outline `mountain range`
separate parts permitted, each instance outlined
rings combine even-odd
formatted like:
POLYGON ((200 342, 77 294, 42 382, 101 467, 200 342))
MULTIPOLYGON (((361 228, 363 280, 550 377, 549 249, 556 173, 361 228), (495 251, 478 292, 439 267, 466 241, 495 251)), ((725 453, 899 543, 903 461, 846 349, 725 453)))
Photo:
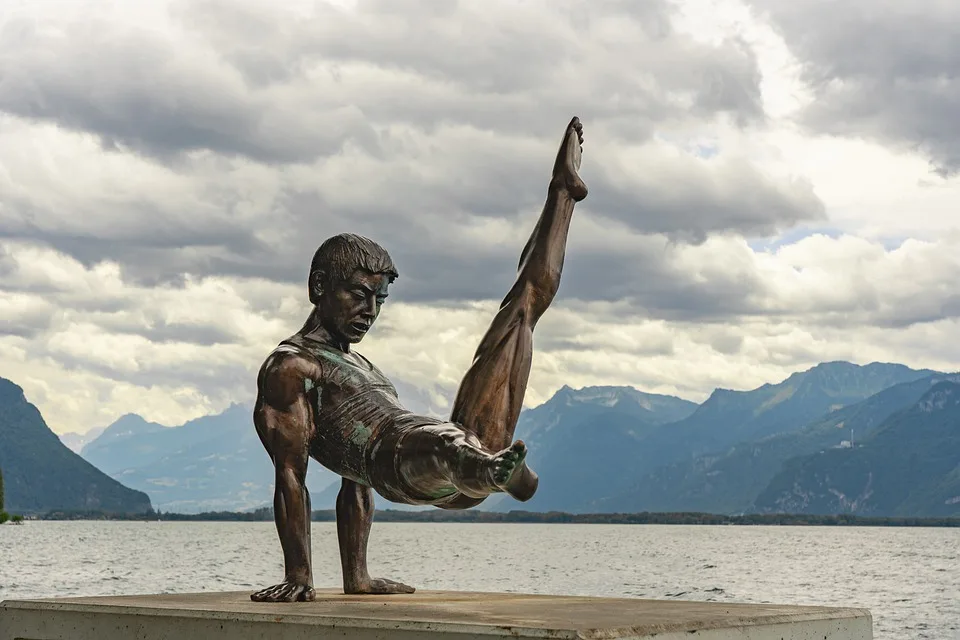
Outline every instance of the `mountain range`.
POLYGON ((97 511, 121 513, 143 513, 152 510, 148 494, 130 489, 102 472, 64 445, 45 423, 38 409, 26 400, 22 388, 10 381, 0 377, 0 469, 3 473, 6 509, 15 513, 30 514, 54 510, 73 511, 97 511))
POLYGON ((913 381, 897 384, 856 403, 829 412, 801 428, 735 444, 723 450, 690 458, 662 466, 643 476, 619 494, 597 500, 585 506, 585 510, 610 511, 706 511, 734 514, 756 511, 755 500, 780 471, 788 460, 842 447, 855 448, 864 439, 881 427, 889 417, 915 404, 937 383, 944 380, 960 380, 960 376, 934 374, 913 381))
MULTIPOLYGON (((158 510, 191 513, 206 511, 241 511, 273 504, 274 467, 253 426, 251 407, 235 403, 220 414, 203 417, 172 427, 150 422, 135 414, 122 416, 82 449, 81 456, 120 482, 148 493, 158 510)), ((314 463, 309 468, 307 482, 311 493, 318 492, 337 479, 333 473, 314 463)))
MULTIPOLYGON (((548 402, 522 412, 515 435, 528 443, 530 465, 540 474, 540 488, 532 500, 521 504, 499 493, 486 501, 480 509, 587 512, 698 511, 733 514, 758 512, 851 513, 866 515, 960 515, 960 448, 957 437, 960 420, 951 401, 960 377, 896 364, 827 362, 749 391, 717 390, 700 405, 677 397, 647 393, 628 387, 561 388, 548 402), (901 460, 894 459, 897 451, 910 454, 901 460)), ((117 481, 148 494, 157 508, 168 511, 244 510, 271 504, 273 469, 253 429, 249 406, 235 405, 218 415, 206 416, 173 428, 151 423, 136 415, 123 416, 81 449, 83 457, 117 481)), ((307 478, 315 509, 331 508, 339 486, 335 475, 313 463, 307 478)), ((378 498, 378 506, 397 507, 378 498)))
MULTIPOLYGON (((738 444, 791 433, 824 416, 899 383, 912 381, 932 375, 932 371, 910 369, 901 365, 876 363, 864 366, 832 361, 789 376, 786 380, 748 391, 716 390, 702 405, 682 404, 681 413, 661 422, 636 416, 629 403, 621 402, 607 408, 564 412, 561 432, 550 426, 558 420, 547 411, 555 399, 526 413, 518 428, 518 435, 530 439, 530 464, 541 475, 541 489, 524 508, 540 511, 560 510, 578 513, 698 510, 717 512, 737 512, 749 506, 757 493, 713 490, 713 476, 697 478, 696 472, 707 473, 714 458, 738 444), (686 499, 685 490, 703 499, 697 501, 686 499), (543 443, 539 434, 557 434, 543 443), (695 486, 683 488, 688 478, 695 486)), ((726 478, 730 484, 748 484, 751 489, 763 480, 736 469, 726 478)), ((506 500, 497 502, 497 509, 515 508, 506 500)))
POLYGON ((695 403, 675 397, 645 393, 629 387, 592 387, 576 390, 564 386, 545 404, 521 413, 515 435, 529 446, 528 462, 540 477, 540 485, 534 498, 520 507, 510 499, 488 500, 486 506, 497 510, 519 508, 538 511, 569 511, 611 487, 626 485, 635 472, 637 461, 644 450, 644 443, 666 425, 675 424, 693 414, 699 408, 695 403))
POLYGON ((960 514, 960 381, 955 379, 936 381, 921 398, 907 409, 894 413, 856 446, 833 448, 789 460, 756 499, 757 510, 763 512, 784 512, 821 514, 848 513, 870 516, 951 516, 960 514))

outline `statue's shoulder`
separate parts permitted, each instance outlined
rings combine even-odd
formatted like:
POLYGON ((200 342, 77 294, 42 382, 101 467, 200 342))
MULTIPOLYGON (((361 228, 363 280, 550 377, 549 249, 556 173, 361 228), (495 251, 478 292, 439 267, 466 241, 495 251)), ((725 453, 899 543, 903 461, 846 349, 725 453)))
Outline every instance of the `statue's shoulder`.
POLYGON ((263 401, 276 407, 288 407, 299 401, 303 394, 319 384, 324 375, 322 366, 306 353, 283 343, 274 349, 264 362, 258 376, 258 394, 263 401))
MULTIPOLYGON (((271 355, 278 360, 292 358, 311 363, 326 376, 336 376, 339 371, 356 367, 356 363, 352 361, 340 350, 333 346, 300 334, 296 334, 284 340, 276 347, 271 355)), ((319 378, 315 381, 319 382, 319 378)))
POLYGON ((343 352, 336 348, 320 341, 297 334, 281 342, 277 349, 285 349, 289 352, 301 355, 316 362, 326 370, 333 370, 350 363, 345 362, 343 352))
POLYGON ((264 362, 261 370, 261 374, 293 373, 299 371, 307 371, 314 364, 316 359, 312 357, 310 353, 299 348, 295 345, 286 344, 282 341, 270 354, 264 362))
POLYGON ((323 363, 311 349, 296 335, 281 342, 270 354, 264 363, 261 372, 261 376, 272 378, 279 376, 285 377, 289 376, 316 379, 321 377, 324 368, 323 363))

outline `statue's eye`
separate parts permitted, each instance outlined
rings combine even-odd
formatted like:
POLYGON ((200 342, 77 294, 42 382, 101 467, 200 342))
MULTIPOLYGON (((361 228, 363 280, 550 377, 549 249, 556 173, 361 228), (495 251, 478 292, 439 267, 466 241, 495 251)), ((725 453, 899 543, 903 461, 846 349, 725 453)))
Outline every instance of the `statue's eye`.
POLYGON ((386 300, 386 296, 378 296, 377 299, 377 304, 379 305, 383 305, 386 300))
POLYGON ((362 300, 366 297, 364 293, 358 290, 354 290, 350 292, 352 293, 351 294, 354 298, 358 300, 362 300))

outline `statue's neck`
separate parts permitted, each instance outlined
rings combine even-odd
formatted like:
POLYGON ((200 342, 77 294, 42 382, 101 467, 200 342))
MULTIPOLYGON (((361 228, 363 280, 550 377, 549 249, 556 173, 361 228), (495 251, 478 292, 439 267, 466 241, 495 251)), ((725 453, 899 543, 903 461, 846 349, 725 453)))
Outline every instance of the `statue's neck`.
POLYGON ((317 308, 314 308, 310 315, 301 329, 298 333, 303 336, 311 340, 319 342, 346 353, 350 353, 350 344, 349 342, 336 339, 330 331, 323 325, 322 318, 317 308))

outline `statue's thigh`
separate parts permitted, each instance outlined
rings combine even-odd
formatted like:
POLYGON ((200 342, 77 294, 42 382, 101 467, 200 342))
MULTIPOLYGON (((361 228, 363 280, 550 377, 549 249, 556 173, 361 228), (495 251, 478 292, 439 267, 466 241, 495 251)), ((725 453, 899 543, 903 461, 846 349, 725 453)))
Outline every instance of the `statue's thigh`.
POLYGON ((533 335, 531 327, 522 313, 516 312, 503 316, 499 315, 478 350, 474 362, 461 383, 452 413, 452 420, 477 436, 486 448, 496 451, 509 446, 523 402, 531 368, 533 351, 533 335))

